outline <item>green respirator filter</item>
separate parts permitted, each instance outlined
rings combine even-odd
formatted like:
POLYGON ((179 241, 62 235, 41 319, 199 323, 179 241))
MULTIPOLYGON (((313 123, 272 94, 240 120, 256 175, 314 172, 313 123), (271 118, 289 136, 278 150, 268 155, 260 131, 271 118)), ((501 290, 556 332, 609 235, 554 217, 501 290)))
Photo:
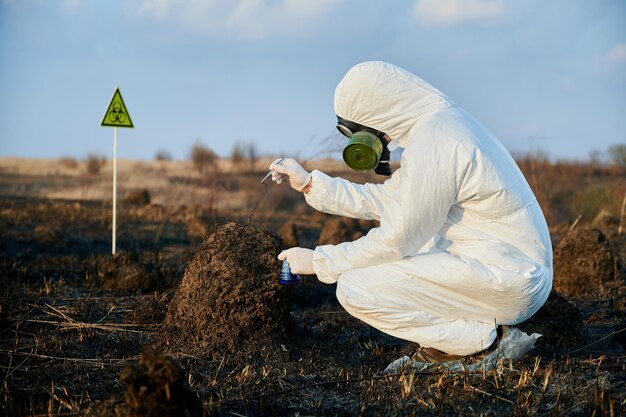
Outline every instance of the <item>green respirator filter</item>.
POLYGON ((360 131, 352 135, 347 145, 343 151, 343 158, 346 164, 352 169, 356 171, 370 171, 376 168, 379 162, 383 149, 383 145, 379 139, 372 133, 364 131, 360 131))

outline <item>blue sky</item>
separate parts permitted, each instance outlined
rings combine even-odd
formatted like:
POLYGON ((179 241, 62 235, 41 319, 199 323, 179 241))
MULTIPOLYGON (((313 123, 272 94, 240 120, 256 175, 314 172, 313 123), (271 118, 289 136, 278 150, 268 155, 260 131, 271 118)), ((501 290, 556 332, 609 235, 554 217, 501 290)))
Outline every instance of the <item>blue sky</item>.
POLYGON ((367 60, 384 60, 406 68, 433 84, 487 125, 513 153, 544 152, 554 159, 586 159, 592 150, 605 151, 611 144, 626 143, 626 2, 618 0, 392 0, 373 2, 343 0, 0 0, 0 156, 47 157, 69 156, 83 158, 90 152, 112 156, 113 129, 99 126, 115 87, 119 86, 136 129, 118 129, 118 157, 152 160, 159 149, 167 150, 176 158, 187 158, 191 146, 199 140, 223 156, 229 156, 235 142, 254 142, 260 154, 314 155, 325 145, 323 139, 334 133, 333 95, 335 86, 352 65, 367 60))

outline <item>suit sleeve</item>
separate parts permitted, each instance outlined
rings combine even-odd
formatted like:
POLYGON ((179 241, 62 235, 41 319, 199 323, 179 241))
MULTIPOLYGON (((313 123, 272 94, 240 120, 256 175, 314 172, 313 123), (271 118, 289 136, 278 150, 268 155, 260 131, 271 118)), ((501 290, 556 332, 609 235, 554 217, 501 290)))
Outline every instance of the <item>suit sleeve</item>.
POLYGON ((310 192, 304 195, 307 203, 319 211, 354 218, 372 220, 380 220, 384 208, 399 186, 400 170, 396 171, 392 176, 382 184, 355 184, 341 178, 333 178, 315 169, 312 173, 312 184, 310 192))
POLYGON ((343 272, 357 268, 390 262, 414 255, 439 231, 446 219, 450 209, 457 199, 460 178, 464 175, 453 150, 446 150, 439 146, 420 146, 415 143, 412 148, 408 146, 403 155, 401 171, 396 179, 397 183, 381 214, 380 226, 371 230, 367 235, 355 241, 332 245, 319 246, 315 249, 313 261, 314 270, 320 281, 333 284, 343 272))

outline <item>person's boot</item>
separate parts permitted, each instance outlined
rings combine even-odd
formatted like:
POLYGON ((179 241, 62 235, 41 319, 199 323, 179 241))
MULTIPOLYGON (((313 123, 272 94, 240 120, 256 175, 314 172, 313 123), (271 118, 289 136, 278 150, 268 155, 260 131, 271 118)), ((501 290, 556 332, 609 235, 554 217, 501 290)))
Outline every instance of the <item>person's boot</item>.
POLYGON ((500 342, 508 333, 510 326, 504 325, 499 325, 497 328, 497 335, 496 339, 489 347, 484 350, 474 354, 465 356, 448 354, 434 348, 420 347, 418 349, 412 356, 412 360, 419 362, 430 363, 439 363, 450 362, 462 359, 468 360, 475 362, 482 360, 492 352, 498 348, 500 342))
POLYGON ((420 346, 416 352, 412 356, 412 360, 419 362, 428 363, 439 363, 455 361, 463 358, 463 356, 448 354, 444 352, 438 350, 434 348, 424 347, 420 346))

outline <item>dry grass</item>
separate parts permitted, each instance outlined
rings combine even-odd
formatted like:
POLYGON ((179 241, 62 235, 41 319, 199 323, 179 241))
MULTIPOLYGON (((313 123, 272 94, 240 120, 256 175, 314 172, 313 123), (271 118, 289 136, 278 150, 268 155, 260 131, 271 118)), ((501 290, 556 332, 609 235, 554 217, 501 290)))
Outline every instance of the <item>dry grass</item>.
POLYGON ((598 164, 573 162, 559 162, 553 163, 546 160, 526 157, 516 161, 532 188, 546 216, 549 225, 555 225, 566 222, 572 223, 580 214, 584 221, 590 222, 603 209, 607 209, 616 216, 620 214, 618 207, 626 189, 626 173, 623 168, 615 166, 603 166, 598 164))

